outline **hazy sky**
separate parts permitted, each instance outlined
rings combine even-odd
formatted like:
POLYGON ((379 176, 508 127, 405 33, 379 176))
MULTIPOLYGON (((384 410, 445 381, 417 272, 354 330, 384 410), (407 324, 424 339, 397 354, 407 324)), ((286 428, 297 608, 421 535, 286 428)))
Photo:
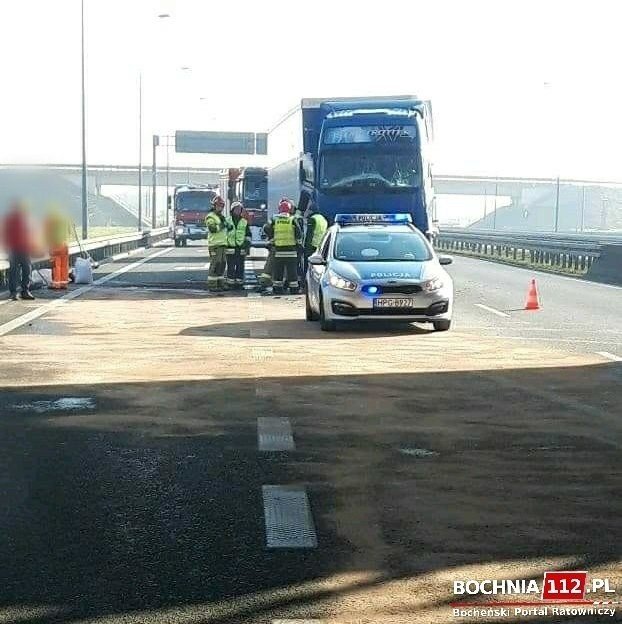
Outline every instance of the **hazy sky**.
MULTIPOLYGON (((309 2, 266 0, 209 1, 205 0, 87 0, 88 159, 94 163, 136 163, 138 148, 138 73, 142 69, 144 80, 144 160, 149 163, 151 135, 172 133, 177 129, 266 130, 302 97, 415 93, 429 96, 433 101, 437 138, 435 150, 436 172, 566 176, 622 180, 620 149, 622 142, 622 39, 620 35, 622 5, 619 1, 439 0, 316 0, 309 2), (157 19, 161 12, 171 13, 170 19, 157 19)), ((0 36, 2 95, 0 102, 0 162, 78 162, 80 158, 80 0, 3 0, 0 36)), ((174 156, 174 164, 223 164, 223 158, 174 156)))

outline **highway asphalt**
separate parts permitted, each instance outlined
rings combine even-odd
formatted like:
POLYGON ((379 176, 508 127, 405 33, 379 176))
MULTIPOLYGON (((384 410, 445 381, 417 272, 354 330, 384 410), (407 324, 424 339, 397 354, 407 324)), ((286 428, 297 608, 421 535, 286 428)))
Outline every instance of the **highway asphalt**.
MULTIPOLYGON (((579 569, 607 579, 622 593, 621 418, 622 343, 616 322, 622 317, 622 290, 460 257, 450 269, 456 284, 456 325, 442 335, 421 327, 360 327, 328 335, 304 320, 303 297, 262 297, 244 293, 215 296, 205 292, 206 250, 199 244, 180 249, 160 246, 102 266, 95 286, 61 299, 47 292, 36 302, 0 304, 0 492, 0 623, 132 624, 136 623, 231 624, 269 623, 396 624, 483 621, 452 616, 453 581, 474 578, 541 578, 545 570, 579 569), (530 278, 536 275, 544 307, 538 312, 521 311, 530 278)), ((602 615, 567 619, 550 615, 529 622, 602 622, 602 615)), ((524 622, 519 616, 484 621, 524 622)))

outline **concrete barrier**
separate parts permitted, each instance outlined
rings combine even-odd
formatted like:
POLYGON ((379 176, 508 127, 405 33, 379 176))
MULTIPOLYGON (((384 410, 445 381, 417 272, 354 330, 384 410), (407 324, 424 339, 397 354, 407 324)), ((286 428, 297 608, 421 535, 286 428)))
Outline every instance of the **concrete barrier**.
POLYGON ((622 285, 622 244, 602 245, 599 259, 591 267, 586 276, 589 280, 616 285, 622 285))

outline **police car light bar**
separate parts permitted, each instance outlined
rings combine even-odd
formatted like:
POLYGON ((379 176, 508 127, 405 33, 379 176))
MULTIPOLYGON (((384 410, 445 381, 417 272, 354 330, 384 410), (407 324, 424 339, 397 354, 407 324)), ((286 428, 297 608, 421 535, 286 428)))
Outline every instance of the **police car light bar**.
POLYGON ((335 218, 335 222, 340 225, 369 224, 395 224, 412 223, 411 215, 407 213, 388 213, 372 214, 361 213, 357 214, 336 214, 335 218))

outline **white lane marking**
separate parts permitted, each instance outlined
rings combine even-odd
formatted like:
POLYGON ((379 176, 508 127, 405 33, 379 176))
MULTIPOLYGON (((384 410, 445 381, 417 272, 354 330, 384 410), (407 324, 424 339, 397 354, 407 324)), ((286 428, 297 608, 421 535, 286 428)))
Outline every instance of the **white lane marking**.
MULTIPOLYGON (((114 272, 95 280, 93 286, 102 284, 114 279, 118 276, 130 271, 139 266, 153 259, 166 254, 175 249, 171 247, 167 247, 135 262, 131 264, 121 268, 114 272)), ((93 287, 90 286, 86 287, 87 291, 93 287)))
POLYGON ((295 445, 290 422, 288 418, 280 417, 259 417, 257 420, 258 442, 258 447, 260 451, 291 451, 295 450, 295 445))
POLYGON ((618 362, 622 362, 622 357, 616 355, 612 353, 604 351, 605 352, 596 352, 596 354, 601 356, 602 357, 611 361, 618 362))
POLYGON ((203 267, 195 265, 193 266, 177 266, 173 267, 173 270, 178 271, 201 271, 205 268, 207 268, 207 266, 203 267))
POLYGON ((42 316, 51 310, 90 291, 97 285, 103 284, 145 263, 154 258, 165 254, 174 249, 169 247, 156 252, 136 262, 121 268, 94 281, 93 285, 84 286, 70 292, 59 298, 41 306, 4 324, 0 325, 0 337, 42 316))
POLYGON ((606 340, 588 339, 545 337, 510 336, 499 333, 491 336, 503 339, 521 341, 546 342, 557 343, 580 344, 603 344, 606 340))
POLYGON ((267 548, 316 548, 318 544, 314 525, 308 498, 304 488, 295 486, 262 485, 267 548))
POLYGON ((510 318, 510 315, 506 313, 480 303, 476 303, 475 306, 494 314, 498 316, 506 318, 510 318))

